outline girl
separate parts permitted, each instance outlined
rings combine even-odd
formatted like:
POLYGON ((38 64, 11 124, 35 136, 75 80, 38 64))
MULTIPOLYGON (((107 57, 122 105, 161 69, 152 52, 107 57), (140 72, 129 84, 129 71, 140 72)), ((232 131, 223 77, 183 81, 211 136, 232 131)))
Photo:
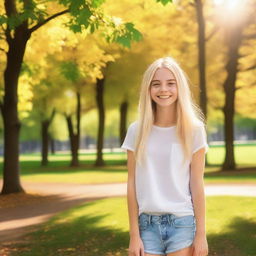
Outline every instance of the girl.
POLYGON ((128 173, 127 196, 130 230, 129 256, 156 256, 160 255, 175 256, 204 256, 208 254, 208 248, 205 229, 205 202, 203 176, 204 171, 205 157, 208 147, 203 119, 203 115, 198 107, 193 102, 191 97, 187 77, 175 60, 169 56, 157 60, 150 65, 144 74, 141 89, 139 104, 139 114, 138 121, 132 123, 129 127, 124 141, 121 148, 127 149, 127 161, 128 173))

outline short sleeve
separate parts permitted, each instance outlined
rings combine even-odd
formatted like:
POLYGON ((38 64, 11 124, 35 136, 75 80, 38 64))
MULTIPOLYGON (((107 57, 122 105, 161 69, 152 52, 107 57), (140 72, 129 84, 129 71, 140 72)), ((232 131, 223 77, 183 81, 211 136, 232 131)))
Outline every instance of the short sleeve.
POLYGON ((127 151, 127 149, 133 151, 135 151, 135 122, 131 124, 130 123, 130 127, 129 125, 126 135, 126 136, 122 145, 121 146, 122 149, 126 149, 127 151))
POLYGON ((205 125, 201 125, 197 127, 196 128, 195 133, 193 139, 192 154, 193 154, 199 150, 199 149, 204 148, 205 148, 205 153, 207 153, 209 148, 208 144, 207 143, 207 139, 206 132, 204 126, 205 125))

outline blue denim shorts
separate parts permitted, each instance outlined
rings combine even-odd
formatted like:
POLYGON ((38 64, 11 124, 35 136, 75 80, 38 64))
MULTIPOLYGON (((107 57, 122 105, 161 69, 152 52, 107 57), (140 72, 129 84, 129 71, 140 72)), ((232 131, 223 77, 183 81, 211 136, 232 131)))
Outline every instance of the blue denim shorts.
POLYGON ((178 216, 173 214, 153 215, 141 213, 138 220, 139 224, 140 237, 141 237, 144 247, 144 253, 165 255, 165 254, 177 251, 192 245, 194 239, 196 228, 196 223, 194 215, 178 216))

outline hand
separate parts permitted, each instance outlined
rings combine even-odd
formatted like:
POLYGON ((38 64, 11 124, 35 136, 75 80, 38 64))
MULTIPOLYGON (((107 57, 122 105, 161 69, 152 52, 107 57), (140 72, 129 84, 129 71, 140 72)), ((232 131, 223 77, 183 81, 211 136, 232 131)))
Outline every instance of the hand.
POLYGON ((208 245, 207 240, 205 235, 195 235, 195 236, 192 247, 193 247, 193 255, 191 256, 204 256, 208 255, 208 245))
POLYGON ((130 241, 129 245, 128 254, 130 256, 144 256, 144 248, 143 243, 140 237, 138 236, 132 236, 131 238, 130 236, 130 241))

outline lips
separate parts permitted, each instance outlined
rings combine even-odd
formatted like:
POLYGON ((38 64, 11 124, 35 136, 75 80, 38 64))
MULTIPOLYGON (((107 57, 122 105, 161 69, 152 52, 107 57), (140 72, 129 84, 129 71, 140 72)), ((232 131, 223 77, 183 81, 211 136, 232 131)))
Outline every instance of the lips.
POLYGON ((160 95, 156 97, 159 97, 157 98, 163 99, 167 99, 171 97, 171 95, 160 95))

